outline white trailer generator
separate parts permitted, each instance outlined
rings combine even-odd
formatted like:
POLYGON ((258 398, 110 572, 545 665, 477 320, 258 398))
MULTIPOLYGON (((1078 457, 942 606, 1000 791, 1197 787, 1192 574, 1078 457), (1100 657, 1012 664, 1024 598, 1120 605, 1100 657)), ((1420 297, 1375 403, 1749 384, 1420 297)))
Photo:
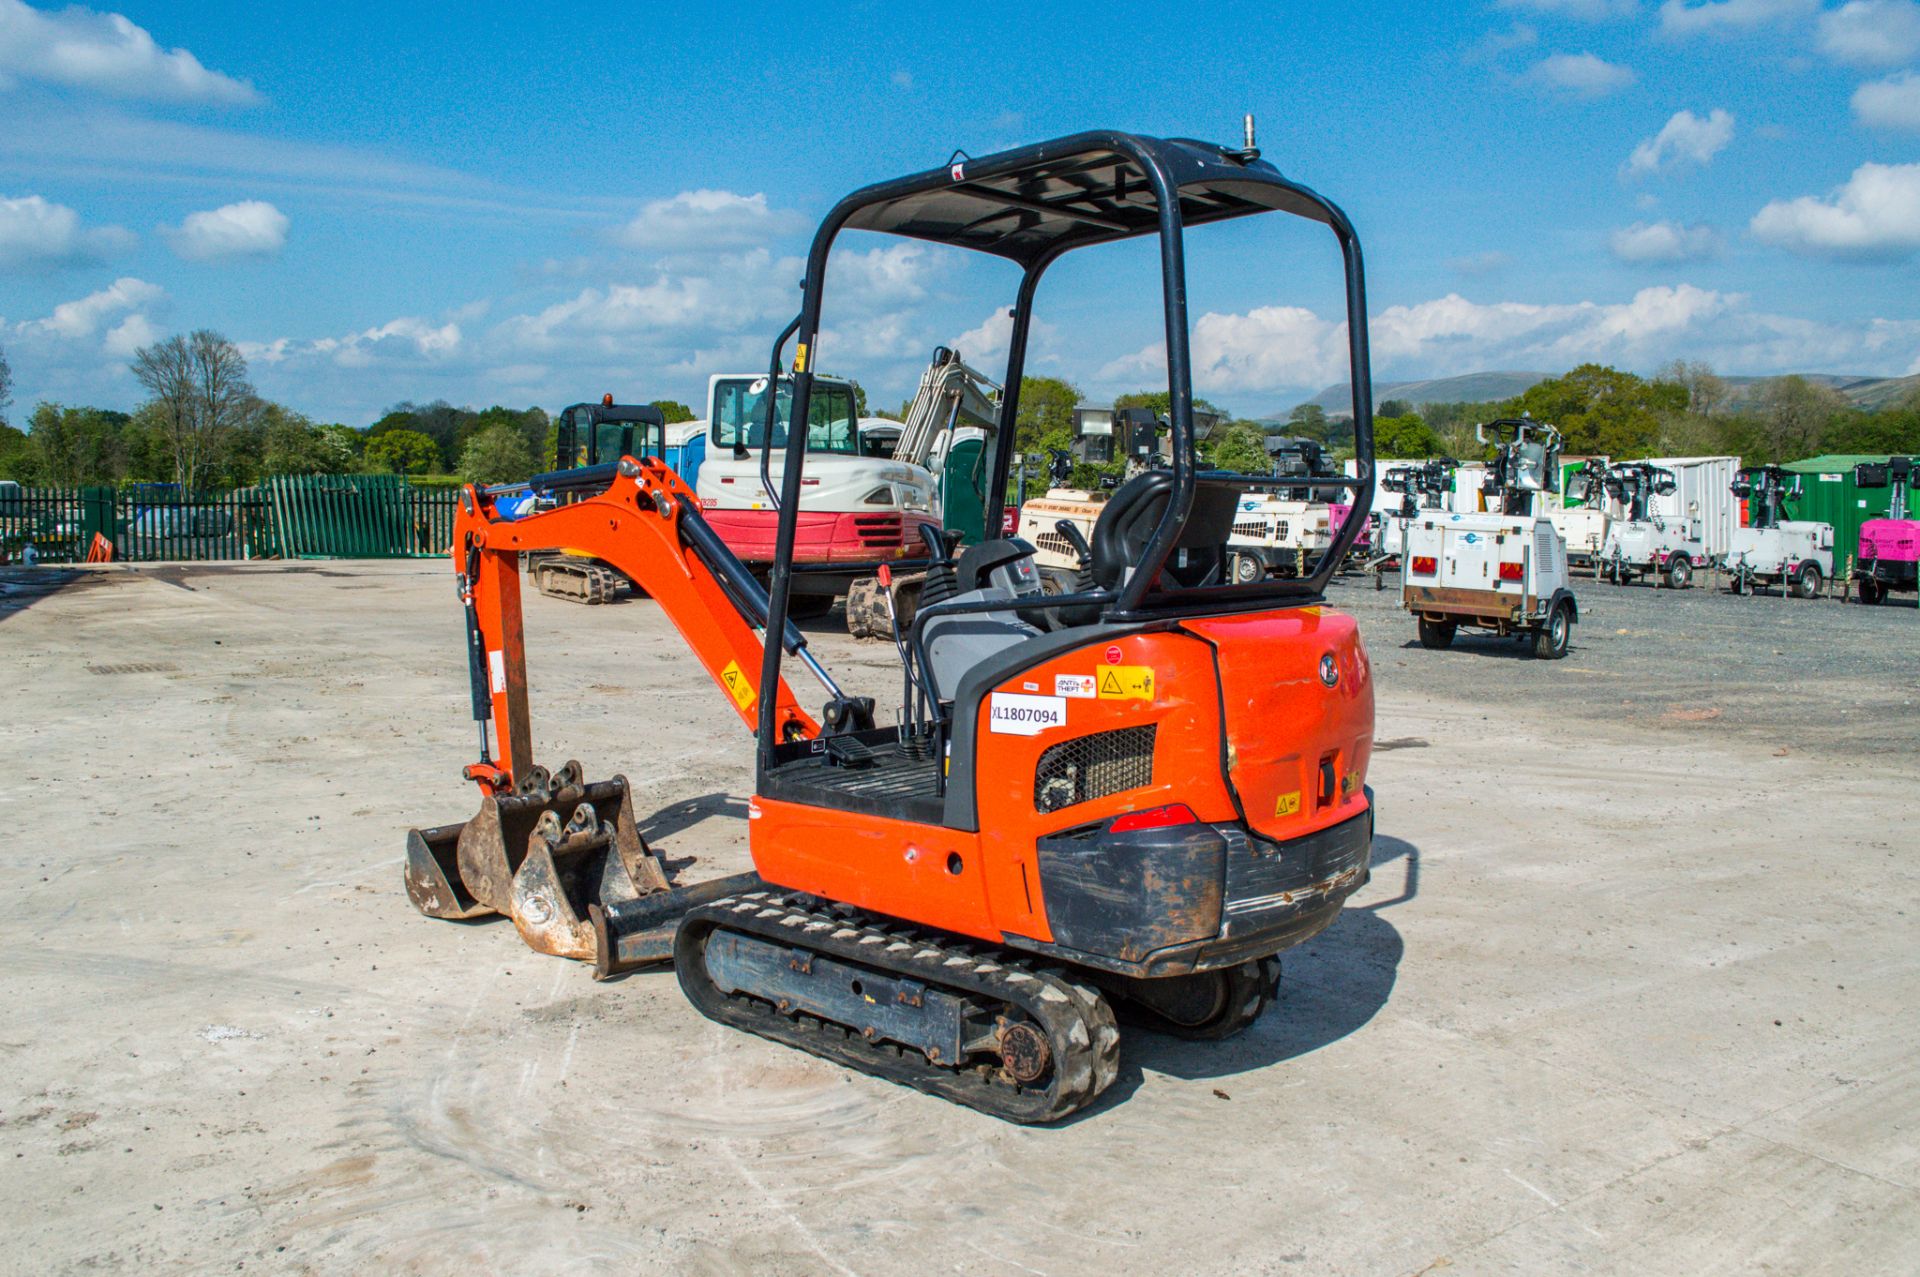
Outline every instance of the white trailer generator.
POLYGON ((1420 513, 1406 523, 1402 605, 1416 616, 1421 645, 1432 650, 1448 648, 1461 626, 1529 640, 1534 655, 1549 660, 1565 656, 1579 612, 1569 582, 1565 542, 1545 515, 1532 512, 1554 469, 1561 438, 1553 428, 1523 418, 1486 423, 1477 429, 1481 441, 1498 440, 1498 450, 1480 491, 1499 507, 1476 513, 1435 510, 1420 513))
POLYGON ((1801 496, 1801 477, 1775 465, 1739 469, 1729 489, 1733 495, 1748 501, 1748 525, 1736 528, 1721 566, 1731 577, 1731 591, 1737 595, 1778 584, 1803 600, 1817 597, 1833 572, 1834 528, 1824 522, 1784 520, 1784 504, 1801 496))
POLYGON ((1240 585, 1272 575, 1286 577, 1306 575, 1306 566, 1332 545, 1335 533, 1333 507, 1320 493, 1322 487, 1305 481, 1342 477, 1342 472, 1332 466, 1322 445, 1312 439, 1288 439, 1269 444, 1275 477, 1302 479, 1300 486, 1279 486, 1270 491, 1244 493, 1239 502, 1228 546, 1230 579, 1240 585))
POLYGON ((1566 542, 1569 567, 1597 570, 1612 520, 1605 501, 1604 476, 1608 464, 1606 458, 1588 459, 1583 469, 1566 474, 1562 494, 1547 496, 1547 516, 1566 542))
POLYGON ((1697 520, 1681 515, 1651 513, 1650 504, 1655 496, 1672 496, 1679 488, 1673 471, 1644 461, 1614 463, 1606 471, 1603 482, 1606 495, 1621 511, 1610 527, 1601 554, 1600 573, 1617 584, 1628 584, 1637 576, 1646 576, 1677 590, 1690 586, 1694 569, 1711 566, 1697 520))

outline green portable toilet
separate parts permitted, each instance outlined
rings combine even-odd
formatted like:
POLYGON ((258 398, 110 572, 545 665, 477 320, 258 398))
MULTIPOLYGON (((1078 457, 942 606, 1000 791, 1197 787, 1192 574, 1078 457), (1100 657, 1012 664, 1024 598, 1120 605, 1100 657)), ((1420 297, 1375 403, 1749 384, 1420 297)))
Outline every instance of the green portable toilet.
POLYGON ((1834 528, 1835 573, 1843 572, 1858 550, 1860 526, 1868 520, 1887 516, 1891 499, 1891 489, 1859 489, 1853 480, 1856 464, 1887 462, 1888 454, 1828 454, 1785 464, 1782 469, 1802 476, 1802 497, 1787 504, 1787 519, 1829 523, 1834 528))

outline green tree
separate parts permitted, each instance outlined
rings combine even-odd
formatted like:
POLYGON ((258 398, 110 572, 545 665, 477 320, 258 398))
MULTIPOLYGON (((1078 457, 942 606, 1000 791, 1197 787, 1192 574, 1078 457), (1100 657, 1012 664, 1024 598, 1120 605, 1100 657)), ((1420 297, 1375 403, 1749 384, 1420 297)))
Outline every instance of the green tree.
POLYGON ((1257 474, 1270 472, 1272 462, 1265 446, 1265 433, 1260 423, 1242 419, 1216 427, 1201 447, 1202 458, 1213 468, 1241 473, 1257 474))
POLYGON ((24 432, 10 425, 0 422, 0 478, 26 484, 34 482, 33 456, 34 450, 30 437, 24 432))
POLYGON ((366 442, 363 454, 368 465, 379 471, 401 474, 426 474, 434 469, 440 454, 434 440, 424 432, 406 429, 390 429, 366 442))
POLYGON ((473 436, 462 452, 458 472, 462 479, 471 483, 500 483, 517 482, 529 478, 537 469, 534 453, 521 432, 502 424, 496 424, 473 436))
POLYGON ((1048 448, 1065 448, 1071 442, 1073 411, 1081 398, 1080 391, 1069 382, 1054 378, 1022 377, 1015 423, 1015 445, 1024 453, 1040 452, 1048 448))
POLYGON ((1641 457, 1649 455, 1661 436, 1663 416, 1686 410, 1687 390, 1676 382, 1649 382, 1633 374, 1589 362, 1562 376, 1542 381, 1505 406, 1507 416, 1525 413, 1560 430, 1568 455, 1602 454, 1615 457, 1641 457))
POLYGON ((247 364, 239 349, 218 333, 201 328, 183 337, 176 335, 137 350, 130 368, 152 398, 155 420, 173 456, 174 480, 184 492, 192 492, 221 464, 236 432, 248 428, 258 417, 259 401, 248 378, 247 364))
POLYGON ((118 413, 119 422, 95 409, 43 402, 36 407, 29 420, 29 438, 32 450, 30 467, 38 482, 61 487, 117 483, 127 475, 124 443, 117 425, 127 419, 118 413))
POLYGON ((0 348, 0 426, 6 426, 8 421, 6 411, 12 403, 13 374, 3 348, 0 348))
MULTIPOLYGON (((650 405, 660 411, 668 425, 696 420, 695 415, 687 405, 678 401, 666 400, 654 400, 650 405)), ((864 400, 862 406, 864 411, 864 400)))
POLYGON ((259 465, 265 474, 336 474, 346 472, 353 458, 352 432, 343 426, 320 427, 304 415, 277 404, 263 405, 259 465))
MULTIPOLYGON (((1399 459, 1424 459, 1442 453, 1442 440, 1418 414, 1407 413, 1376 417, 1374 423, 1376 457, 1399 459)), ((1403 401, 1388 401, 1398 404, 1403 401)))
POLYGON ((1759 388, 1754 415, 1759 434, 1760 462, 1790 461, 1815 454, 1823 439, 1835 433, 1836 425, 1846 418, 1857 416, 1844 397, 1831 388, 1796 375, 1770 379, 1759 388))
POLYGON ((1417 415, 1414 405, 1405 400, 1395 399, 1389 399, 1380 401, 1375 413, 1376 419, 1394 417, 1405 417, 1417 415))
POLYGON ((1308 402, 1297 405, 1290 413, 1288 419, 1292 432, 1298 435, 1323 440, 1328 439, 1329 425, 1325 409, 1317 403, 1308 402))
POLYGON ((1706 362, 1675 359, 1662 367, 1655 381, 1676 384, 1686 389, 1686 411, 1702 416, 1713 416, 1726 412, 1731 402, 1732 390, 1726 381, 1715 374, 1706 362))

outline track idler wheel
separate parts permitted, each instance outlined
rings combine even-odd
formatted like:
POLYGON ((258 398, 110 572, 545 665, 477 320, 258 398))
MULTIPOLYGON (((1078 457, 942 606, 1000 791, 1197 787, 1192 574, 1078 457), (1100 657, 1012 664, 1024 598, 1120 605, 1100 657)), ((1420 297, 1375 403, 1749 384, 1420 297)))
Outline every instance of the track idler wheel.
POLYGON ((1146 1028, 1190 1040, 1218 1040, 1237 1034, 1255 1022, 1277 998, 1282 974, 1279 957, 1268 957, 1220 970, 1151 979, 1113 977, 1103 982, 1121 999, 1122 1015, 1146 1028))
POLYGON ((589 961, 596 960, 598 946, 589 911, 669 889, 665 868, 640 837, 633 817, 628 782, 619 775, 605 782, 583 783, 579 763, 571 761, 551 776, 537 766, 513 795, 484 797, 478 815, 463 824, 409 832, 406 886, 417 908, 432 917, 469 918, 495 911, 511 917, 525 942, 536 951, 589 961))

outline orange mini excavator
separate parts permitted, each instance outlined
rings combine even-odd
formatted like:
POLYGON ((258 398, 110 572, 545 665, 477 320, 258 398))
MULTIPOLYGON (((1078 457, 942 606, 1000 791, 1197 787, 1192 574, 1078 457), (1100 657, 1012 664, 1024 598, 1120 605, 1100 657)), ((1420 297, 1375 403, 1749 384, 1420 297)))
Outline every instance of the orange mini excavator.
MULTIPOLYGON (((1246 1028, 1277 995, 1280 953, 1325 928, 1368 874, 1373 809, 1365 782, 1374 725, 1370 669, 1353 620, 1321 607, 1322 590, 1363 525, 1375 483, 1361 247, 1341 210, 1259 158, 1249 125, 1243 148, 1092 131, 859 189, 832 208, 811 244, 800 314, 773 345, 769 385, 790 376, 790 410, 762 431, 761 469, 780 448, 778 552, 765 590, 702 520, 696 497, 651 457, 539 477, 530 486, 572 499, 515 522, 497 512, 513 486, 464 490, 451 552, 465 611, 480 759, 465 770, 483 798, 474 820, 410 833, 406 883, 416 906, 435 917, 506 913, 534 949, 592 961, 600 974, 671 960, 685 994, 705 1016, 1016 1122, 1047 1122, 1088 1105, 1117 1075, 1116 1009, 1152 1030, 1216 1039, 1246 1028), (871 699, 844 695, 787 620, 823 283, 836 236, 853 227, 994 254, 1020 265, 1001 413, 1015 415, 1035 292, 1049 266, 1070 250, 1143 235, 1159 239, 1168 374, 1171 463, 1128 479, 1103 506, 1090 539, 1063 523, 1083 563, 1071 593, 1044 593, 1026 542, 991 540, 958 554, 929 534, 921 606, 893 631, 904 669, 898 722, 876 726, 871 699), (1182 239, 1190 227, 1274 210, 1327 226, 1343 260, 1358 476, 1314 481, 1355 495, 1339 537, 1305 576, 1234 584, 1223 569, 1239 494, 1284 481, 1197 468, 1182 239), (637 832, 625 780, 588 782, 576 762, 550 772, 532 761, 518 573, 520 556, 563 547, 589 554, 631 577, 659 604, 756 737, 756 788, 748 808, 753 873, 677 887, 637 832), (824 712, 810 715, 782 675, 787 660, 802 663, 827 691, 824 712)), ((985 526, 997 529, 1014 448, 997 433, 985 526)))

